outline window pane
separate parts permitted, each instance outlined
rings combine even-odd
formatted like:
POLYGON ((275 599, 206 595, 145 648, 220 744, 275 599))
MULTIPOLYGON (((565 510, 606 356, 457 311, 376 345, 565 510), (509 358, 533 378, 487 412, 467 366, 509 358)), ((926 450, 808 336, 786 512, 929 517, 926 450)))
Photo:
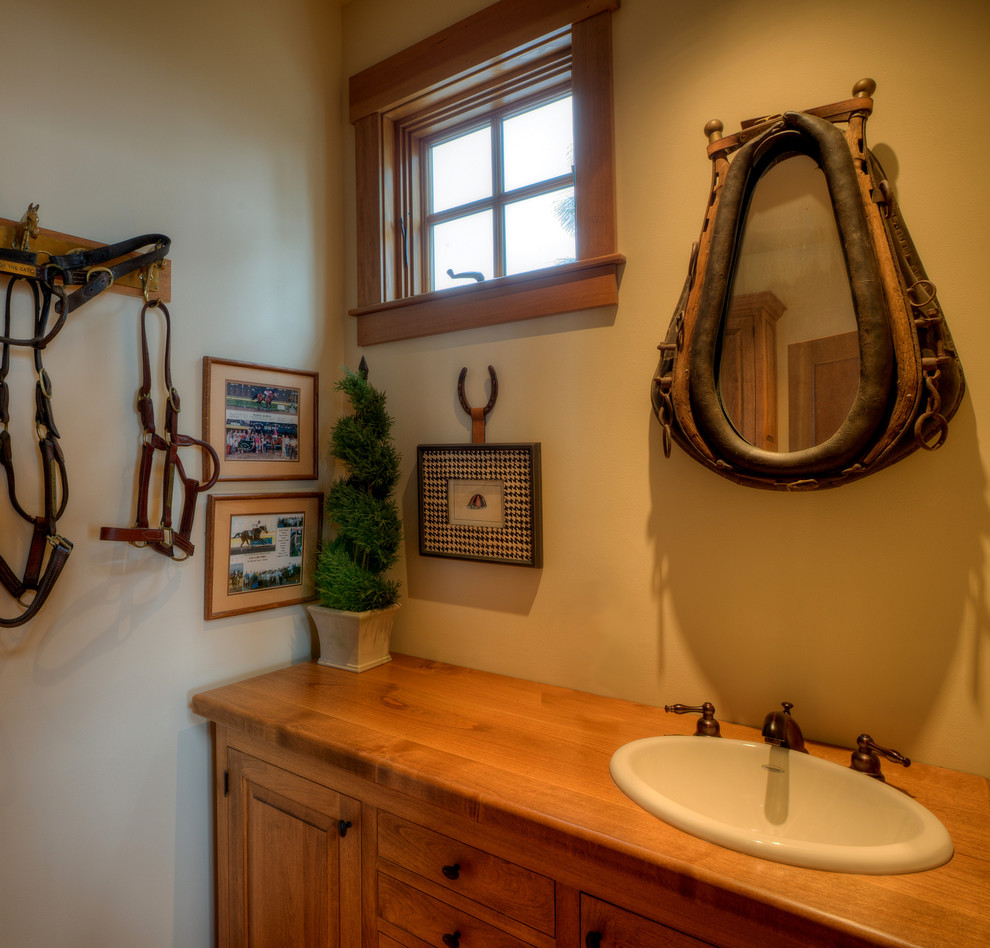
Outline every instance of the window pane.
POLYGON ((433 289, 440 289, 474 282, 469 278, 452 279, 447 273, 448 268, 455 273, 475 271, 483 273, 487 280, 493 277, 493 247, 492 210, 482 212, 442 223, 432 227, 433 271, 433 289))
POLYGON ((431 147, 431 189, 432 211, 437 212, 488 197, 492 196, 491 167, 491 128, 486 127, 431 147))
POLYGON ((567 188, 508 204, 505 209, 506 259, 506 275, 572 262, 576 259, 574 188, 567 188))
POLYGON ((544 180, 571 173, 573 159, 572 98, 568 96, 503 121, 504 158, 504 190, 508 191, 544 180))

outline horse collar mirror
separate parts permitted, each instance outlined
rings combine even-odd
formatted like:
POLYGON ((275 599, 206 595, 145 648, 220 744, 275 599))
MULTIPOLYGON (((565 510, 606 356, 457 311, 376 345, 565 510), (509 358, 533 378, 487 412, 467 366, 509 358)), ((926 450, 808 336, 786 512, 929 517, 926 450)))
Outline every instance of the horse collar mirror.
POLYGON ((653 409, 662 427, 664 454, 669 457, 672 440, 703 465, 740 484, 782 491, 838 486, 880 470, 920 448, 940 448, 964 391, 963 373, 934 287, 924 270, 879 161, 866 145, 865 124, 873 108, 874 81, 866 78, 855 84, 851 99, 801 112, 788 112, 743 123, 739 132, 724 138, 718 120, 706 125, 712 180, 701 236, 693 247, 687 277, 664 343, 652 388, 653 409))

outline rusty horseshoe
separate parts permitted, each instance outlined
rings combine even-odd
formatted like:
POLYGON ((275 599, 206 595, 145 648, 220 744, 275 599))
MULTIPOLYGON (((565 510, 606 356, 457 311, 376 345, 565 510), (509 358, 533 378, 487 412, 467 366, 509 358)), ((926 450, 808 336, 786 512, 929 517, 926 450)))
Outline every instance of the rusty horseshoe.
POLYGON ((491 393, 487 405, 482 408, 472 408, 467 401, 464 390, 464 383, 467 372, 467 367, 463 367, 460 373, 457 385, 458 398, 463 409, 472 417, 472 444, 483 444, 485 440, 485 428, 486 418, 495 405, 498 393, 498 383, 496 374, 493 366, 489 365, 488 370, 491 381, 491 393))

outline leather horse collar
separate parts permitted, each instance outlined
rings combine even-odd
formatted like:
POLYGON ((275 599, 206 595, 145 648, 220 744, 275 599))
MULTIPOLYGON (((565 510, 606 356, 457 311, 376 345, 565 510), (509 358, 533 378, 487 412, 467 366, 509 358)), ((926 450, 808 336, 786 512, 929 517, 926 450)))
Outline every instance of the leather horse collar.
POLYGON ((153 234, 87 250, 75 250, 61 256, 0 247, 0 275, 8 276, 0 350, 0 463, 6 476, 8 497, 16 514, 33 528, 24 572, 19 576, 0 554, 0 583, 25 611, 11 618, 0 617, 0 628, 17 627, 35 616, 49 596, 74 545, 58 533, 57 522, 66 509, 69 491, 64 459, 52 407, 52 382, 43 364, 42 353, 62 329, 69 314, 111 286, 115 280, 131 272, 163 262, 171 242, 163 235, 153 234), (10 396, 6 379, 9 371, 11 347, 32 348, 37 378, 35 388, 35 421, 43 472, 44 511, 33 517, 17 500, 9 421, 10 396), (13 288, 21 280, 30 288, 34 308, 33 335, 25 337, 12 336, 13 288), (80 286, 72 293, 66 292, 66 286, 80 286), (22 600, 30 592, 33 596, 27 604, 22 600), (48 326, 54 311, 54 322, 48 326))
POLYGON ((138 395, 138 409, 144 433, 140 462, 136 523, 134 527, 103 527, 100 533, 100 540, 119 540, 150 547, 157 552, 177 560, 185 559, 193 554, 194 546, 190 539, 197 494, 211 488, 216 482, 219 472, 219 461, 216 451, 209 443, 178 432, 179 395, 172 383, 170 367, 171 324, 168 309, 161 301, 146 302, 141 313, 142 368, 142 385, 138 395), (151 393, 151 371, 146 322, 149 309, 158 309, 165 318, 164 380, 167 397, 162 435, 156 431, 154 408, 151 393), (187 475, 178 452, 179 447, 197 445, 211 458, 211 474, 205 481, 199 482, 187 475), (156 450, 164 452, 164 463, 162 477, 162 510, 159 527, 151 527, 148 512, 151 481, 156 450), (173 527, 172 498, 176 471, 183 486, 183 501, 178 527, 173 527), (176 556, 176 548, 184 555, 176 556))

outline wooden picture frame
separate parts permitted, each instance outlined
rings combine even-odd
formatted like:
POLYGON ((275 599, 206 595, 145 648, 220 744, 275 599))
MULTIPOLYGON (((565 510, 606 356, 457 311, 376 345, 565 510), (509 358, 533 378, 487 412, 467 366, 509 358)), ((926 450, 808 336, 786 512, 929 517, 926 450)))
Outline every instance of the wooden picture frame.
POLYGON ((321 492, 208 496, 206 532, 205 620, 287 606, 315 599, 314 570, 317 550, 322 530, 323 496, 321 492))
POLYGON ((318 373, 205 356, 203 360, 203 439, 213 446, 220 460, 218 481, 311 480, 318 477, 318 373))
POLYGON ((543 564, 542 535, 541 458, 540 443, 511 444, 420 445, 417 449, 419 508, 419 553, 425 556, 437 556, 540 568, 543 564))

